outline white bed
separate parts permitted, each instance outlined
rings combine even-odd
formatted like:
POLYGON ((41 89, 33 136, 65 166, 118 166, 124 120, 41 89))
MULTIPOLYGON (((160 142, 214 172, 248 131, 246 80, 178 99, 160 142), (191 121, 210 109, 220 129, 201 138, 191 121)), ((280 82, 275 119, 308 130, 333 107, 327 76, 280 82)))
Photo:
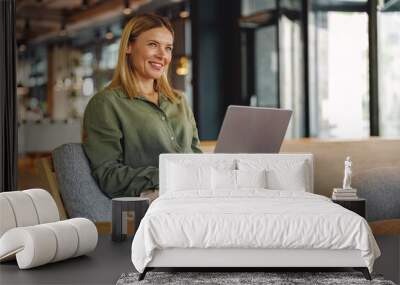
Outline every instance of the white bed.
POLYGON ((313 194, 313 167, 312 156, 308 154, 294 155, 268 154, 166 154, 160 156, 160 196, 149 208, 138 229, 132 245, 132 262, 143 278, 147 270, 156 267, 335 267, 351 267, 364 269, 363 273, 368 278, 373 266, 374 260, 381 254, 367 223, 362 217, 331 202, 328 198, 313 194), (265 173, 265 186, 262 179, 265 173))

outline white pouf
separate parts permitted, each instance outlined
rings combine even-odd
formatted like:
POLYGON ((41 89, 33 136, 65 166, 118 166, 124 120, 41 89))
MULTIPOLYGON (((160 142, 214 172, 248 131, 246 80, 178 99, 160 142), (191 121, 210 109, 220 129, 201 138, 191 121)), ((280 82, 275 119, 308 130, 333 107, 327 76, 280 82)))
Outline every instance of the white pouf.
POLYGON ((34 226, 14 228, 8 231, 0 238, 0 259, 9 260, 12 256, 16 255, 17 262, 20 269, 26 269, 42 265, 47 263, 60 261, 65 259, 82 255, 91 251, 96 247, 98 239, 97 230, 94 224, 90 220, 82 218, 75 218, 73 219, 34 226))
POLYGON ((97 229, 93 222, 84 218, 77 218, 61 221, 59 221, 59 213, 55 202, 49 193, 42 189, 30 189, 23 191, 4 192, 0 193, 0 262, 17 258, 16 259, 20 269, 26 269, 78 256, 83 255, 95 249, 98 239, 98 234, 97 229))

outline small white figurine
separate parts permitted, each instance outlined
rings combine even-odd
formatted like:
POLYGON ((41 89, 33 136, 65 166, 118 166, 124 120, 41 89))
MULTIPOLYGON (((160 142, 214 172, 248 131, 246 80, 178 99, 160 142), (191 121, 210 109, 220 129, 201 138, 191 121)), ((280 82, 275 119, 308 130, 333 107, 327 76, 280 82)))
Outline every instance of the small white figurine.
POLYGON ((352 189, 351 185, 352 167, 352 162, 349 156, 347 157, 346 157, 344 173, 343 188, 344 189, 352 189))

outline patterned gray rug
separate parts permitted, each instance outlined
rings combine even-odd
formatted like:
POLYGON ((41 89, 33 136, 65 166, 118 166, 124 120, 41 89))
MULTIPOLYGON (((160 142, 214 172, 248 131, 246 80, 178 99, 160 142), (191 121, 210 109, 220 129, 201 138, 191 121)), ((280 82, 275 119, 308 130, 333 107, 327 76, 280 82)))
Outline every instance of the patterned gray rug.
POLYGON ((138 282, 138 273, 134 273, 122 274, 116 284, 117 285, 155 284, 160 285, 166 284, 177 285, 196 284, 231 285, 235 284, 240 285, 250 284, 285 285, 310 284, 345 285, 345 284, 396 285, 392 281, 384 280, 382 276, 372 275, 373 281, 366 280, 361 273, 357 272, 148 272, 144 280, 138 282))

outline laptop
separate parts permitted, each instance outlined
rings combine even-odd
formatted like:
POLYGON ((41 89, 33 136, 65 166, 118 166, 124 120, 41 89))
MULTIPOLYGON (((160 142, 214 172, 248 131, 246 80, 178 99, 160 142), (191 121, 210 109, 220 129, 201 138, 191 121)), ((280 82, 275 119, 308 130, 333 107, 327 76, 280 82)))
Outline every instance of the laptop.
POLYGON ((292 114, 291 110, 271 108, 260 107, 238 106, 230 105, 227 110, 218 138, 214 153, 278 153, 284 138, 292 114))

